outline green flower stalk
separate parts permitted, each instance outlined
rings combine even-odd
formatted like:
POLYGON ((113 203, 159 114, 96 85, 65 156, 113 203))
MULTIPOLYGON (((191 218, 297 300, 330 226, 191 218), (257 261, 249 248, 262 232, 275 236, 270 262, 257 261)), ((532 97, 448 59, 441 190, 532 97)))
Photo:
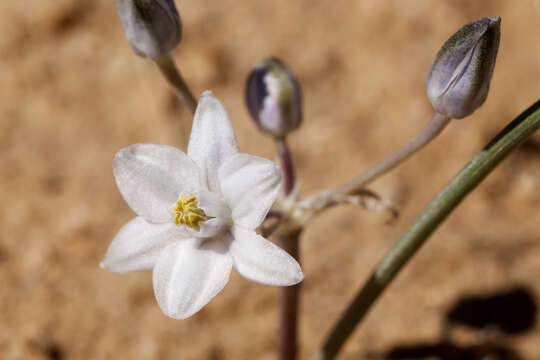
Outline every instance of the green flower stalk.
POLYGON ((427 77, 426 85, 428 96, 436 112, 449 118, 460 119, 472 114, 475 110, 483 104, 486 99, 495 64, 500 38, 500 17, 485 17, 469 23, 460 28, 453 36, 448 39, 439 51, 427 77))

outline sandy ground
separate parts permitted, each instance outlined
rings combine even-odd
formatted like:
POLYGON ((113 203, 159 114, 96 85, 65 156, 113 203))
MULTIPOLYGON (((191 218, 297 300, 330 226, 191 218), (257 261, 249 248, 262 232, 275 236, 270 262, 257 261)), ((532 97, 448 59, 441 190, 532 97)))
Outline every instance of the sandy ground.
MULTIPOLYGON (((134 56, 124 38, 112 0, 0 1, 0 221, 0 359, 276 359, 278 289, 251 283, 234 273, 228 286, 203 310, 188 320, 178 321, 164 317, 155 302, 150 273, 114 274, 97 267, 117 229, 134 216, 117 191, 111 172, 111 160, 118 149, 136 142, 165 143, 185 148, 191 124, 191 115, 178 104, 151 63, 134 56)), ((275 151, 271 140, 258 133, 243 104, 244 81, 253 64, 262 56, 275 55, 285 60, 295 72, 304 90, 304 125, 290 140, 302 182, 301 195, 344 182, 410 139, 425 125, 433 113, 425 93, 424 80, 438 47, 462 24, 483 16, 502 16, 502 40, 490 94, 484 106, 468 119, 453 122, 433 145, 370 187, 397 204, 402 216, 394 225, 385 225, 386 216, 347 206, 338 207, 317 218, 302 236, 302 259, 305 275, 301 311, 300 358, 307 359, 315 352, 334 321, 372 269, 425 204, 497 131, 540 96, 540 1, 450 1, 406 0, 380 1, 185 1, 177 2, 184 24, 184 41, 173 54, 196 94, 211 88, 229 110, 242 151, 274 159, 275 151)), ((347 344, 340 359, 361 359, 400 344, 438 341, 443 314, 462 293, 483 293, 523 283, 540 296, 540 133, 502 164, 446 221, 393 284, 347 344)), ((524 334, 495 340, 509 345, 525 359, 540 359, 540 329, 537 325, 524 334)), ((470 334, 461 341, 471 344, 483 337, 470 334)))

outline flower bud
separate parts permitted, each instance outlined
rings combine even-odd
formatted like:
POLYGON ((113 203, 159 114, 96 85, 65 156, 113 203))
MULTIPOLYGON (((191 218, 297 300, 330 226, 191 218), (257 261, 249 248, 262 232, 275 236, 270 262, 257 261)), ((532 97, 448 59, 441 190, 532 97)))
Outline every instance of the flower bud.
POLYGON ((150 58, 155 60, 167 54, 175 47, 179 44, 182 35, 181 26, 181 21, 173 0, 116 0, 117 10, 125 33, 135 53, 138 55, 150 58))
POLYGON ((482 105, 487 96, 499 46, 501 17, 485 17, 466 24, 447 40, 439 51, 427 77, 426 85, 428 96, 436 112, 450 118, 460 119, 469 115, 482 105))
POLYGON ((254 69, 249 75, 246 86, 246 103, 251 116, 263 132, 268 133, 276 137, 282 137, 294 130, 300 125, 302 119, 301 100, 301 92, 298 84, 288 67, 279 60, 275 58, 265 58, 257 63, 254 69))

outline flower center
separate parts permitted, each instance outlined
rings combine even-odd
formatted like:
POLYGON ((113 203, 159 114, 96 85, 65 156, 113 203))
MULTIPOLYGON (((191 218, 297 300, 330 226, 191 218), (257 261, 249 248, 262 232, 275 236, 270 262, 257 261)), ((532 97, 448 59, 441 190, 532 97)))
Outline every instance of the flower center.
POLYGON ((192 228, 199 229, 200 227, 198 223, 206 221, 211 217, 207 217, 205 213, 202 209, 198 207, 198 202, 196 196, 191 194, 186 194, 181 196, 176 205, 171 211, 172 216, 176 225, 182 224, 192 228))

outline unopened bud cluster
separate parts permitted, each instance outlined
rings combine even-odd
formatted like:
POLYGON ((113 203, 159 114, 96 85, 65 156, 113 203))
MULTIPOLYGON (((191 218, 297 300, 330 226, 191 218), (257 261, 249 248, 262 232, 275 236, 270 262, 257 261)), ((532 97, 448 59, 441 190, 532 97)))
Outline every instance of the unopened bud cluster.
POLYGON ((247 81, 246 94, 246 103, 251 116, 262 131, 276 137, 282 137, 299 127, 302 121, 301 100, 301 93, 298 83, 286 65, 276 58, 265 58, 257 63, 254 69, 250 74, 247 81))
POLYGON ((426 83, 428 95, 436 112, 449 118, 461 119, 469 115, 483 104, 487 96, 499 46, 500 34, 500 17, 491 18, 485 17, 469 23, 465 25, 454 34, 442 47, 439 51, 428 75, 426 83))
POLYGON ((155 60, 166 55, 180 43, 182 34, 181 27, 181 21, 173 0, 116 0, 117 10, 125 33, 134 51, 138 55, 150 58, 155 60))

